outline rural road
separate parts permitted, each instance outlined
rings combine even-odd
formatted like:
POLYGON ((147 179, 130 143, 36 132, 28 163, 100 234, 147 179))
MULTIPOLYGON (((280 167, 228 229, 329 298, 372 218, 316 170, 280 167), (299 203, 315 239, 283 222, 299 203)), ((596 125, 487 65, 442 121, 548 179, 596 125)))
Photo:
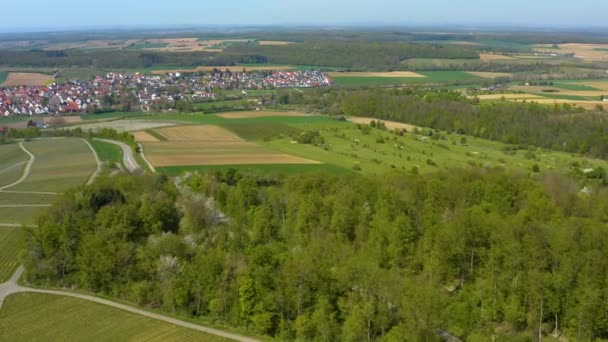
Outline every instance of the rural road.
POLYGON ((126 305, 103 299, 87 295, 69 292, 50 290, 37 289, 20 286, 17 282, 25 270, 21 265, 10 280, 0 285, 0 309, 5 299, 5 298, 12 294, 21 293, 36 293, 71 297, 97 303, 129 312, 175 325, 218 336, 242 342, 258 342, 259 340, 236 334, 230 333, 215 329, 205 327, 158 314, 153 313, 126 305))
POLYGON ((138 143, 138 146, 141 153, 142 158, 145 162, 149 168, 153 173, 156 173, 156 171, 154 167, 148 160, 145 155, 144 150, 144 148, 142 144, 140 143, 138 143))
POLYGON ((141 169, 134 157, 131 147, 124 143, 118 141, 110 140, 106 139, 94 138, 94 140, 103 142, 116 145, 122 149, 123 153, 123 163, 128 170, 133 173, 141 169))
POLYGON ((31 152, 26 149, 22 141, 21 143, 19 143, 20 148, 27 154, 29 155, 30 159, 27 163, 25 169, 21 178, 11 184, 4 186, 0 187, 0 191, 10 188, 17 185, 21 183, 26 179, 28 178, 31 171, 32 166, 36 158, 31 152))
POLYGON ((102 169, 102 163, 92 145, 85 139, 82 140, 87 144, 93 154, 97 164, 97 168, 94 174, 92 175, 87 183, 87 185, 91 185, 93 183, 100 173, 102 169))

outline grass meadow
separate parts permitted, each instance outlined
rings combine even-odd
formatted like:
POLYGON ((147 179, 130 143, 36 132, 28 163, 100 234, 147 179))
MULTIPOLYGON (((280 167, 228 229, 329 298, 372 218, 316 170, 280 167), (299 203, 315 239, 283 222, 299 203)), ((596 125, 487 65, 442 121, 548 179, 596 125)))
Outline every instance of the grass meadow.
POLYGON ((122 164, 123 154, 122 150, 119 146, 112 144, 99 141, 95 140, 91 140, 90 142, 97 154, 99 158, 102 162, 117 163, 122 164))
POLYGON ((18 228, 8 228, 0 228, 0 283, 7 281, 11 277, 18 267, 19 263, 20 237, 21 230, 18 228))

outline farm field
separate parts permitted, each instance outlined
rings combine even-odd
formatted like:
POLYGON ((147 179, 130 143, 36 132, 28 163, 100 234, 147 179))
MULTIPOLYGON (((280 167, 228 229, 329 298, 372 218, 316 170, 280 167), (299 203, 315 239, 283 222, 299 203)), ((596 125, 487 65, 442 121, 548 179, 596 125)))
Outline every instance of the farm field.
POLYGON ((425 71, 421 72, 415 73, 416 77, 380 77, 376 76, 372 77, 368 76, 364 77, 358 76, 353 77, 347 76, 334 76, 333 78, 337 85, 342 86, 371 86, 394 85, 401 85, 414 84, 418 85, 427 84, 451 84, 455 83, 464 84, 472 84, 478 82, 482 82, 484 78, 462 71, 425 71))
POLYGON ((9 72, 7 77, 5 81, 0 85, 5 86, 18 86, 22 85, 33 86, 40 86, 45 85, 53 80, 53 79, 50 75, 38 73, 9 72))
POLYGON ((245 141, 232 132, 217 126, 205 125, 207 126, 182 126, 155 130, 162 136, 166 137, 167 141, 151 142, 143 143, 146 151, 147 159, 156 167, 202 165, 231 165, 262 164, 316 164, 316 161, 276 152, 254 143, 245 141))
POLYGON ((96 168, 96 163, 91 151, 83 139, 50 139, 48 140, 38 140, 25 143, 25 147, 36 156, 30 175, 24 182, 11 188, 5 190, 18 191, 57 192, 64 191, 74 186, 84 183, 94 172, 96 168))
POLYGON ((37 215, 46 208, 44 207, 24 207, 16 208, 4 207, 0 207, 0 223, 5 224, 15 224, 19 225, 23 224, 27 225, 31 224, 35 224, 37 215))
POLYGON ((216 69, 225 70, 229 70, 233 72, 240 72, 244 69, 251 71, 259 71, 282 70, 292 70, 296 67, 286 65, 278 66, 269 66, 265 65, 253 66, 238 66, 203 66, 191 69, 177 68, 179 69, 165 69, 155 70, 151 73, 161 75, 165 74, 179 72, 183 73, 194 72, 200 72, 211 71, 216 69))
POLYGON ((144 130, 162 127, 166 127, 174 125, 173 123, 163 122, 146 121, 124 120, 113 120, 115 121, 101 122, 91 123, 87 123, 79 125, 74 125, 67 128, 72 129, 80 128, 84 131, 92 130, 98 131, 104 128, 110 128, 115 130, 119 132, 128 132, 144 130))
POLYGON ((229 340, 134 314, 99 304, 73 298, 42 294, 24 293, 8 296, 0 312, 0 335, 3 341, 138 341, 207 341, 212 342, 227 341, 229 340))
POLYGON ((230 112, 217 114, 217 116, 222 118, 229 119, 241 119, 250 118, 273 117, 300 117, 311 116, 301 112, 288 112, 266 111, 244 111, 242 112, 230 112))
POLYGON ((29 156, 20 148, 18 144, 7 144, 3 145, 0 145, 0 186, 8 185, 20 178, 27 162, 29 160, 29 156))
POLYGON ((474 76, 485 78, 490 78, 492 79, 502 77, 511 77, 514 75, 510 73, 490 72, 467 72, 470 74, 474 76))
POLYGON ((414 72, 406 71, 395 71, 391 72, 331 72, 327 74, 332 77, 376 77, 397 78, 424 78, 425 76, 414 72))
MULTIPOLYGON (((8 280, 19 266, 20 233, 20 229, 18 228, 0 227, 0 284, 8 280)), ((0 336, 2 336, 1 332, 0 336)))

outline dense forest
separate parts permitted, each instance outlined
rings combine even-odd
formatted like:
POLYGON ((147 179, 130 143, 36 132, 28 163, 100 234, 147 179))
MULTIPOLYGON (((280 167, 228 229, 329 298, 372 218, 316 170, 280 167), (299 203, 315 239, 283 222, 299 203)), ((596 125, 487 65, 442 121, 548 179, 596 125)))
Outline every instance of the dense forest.
POLYGON ((287 340, 399 341, 436 340, 436 334, 450 334, 471 341, 506 340, 531 341, 537 336, 566 336, 580 340, 608 337, 608 225, 608 191, 599 188, 583 194, 577 184, 559 175, 546 175, 538 180, 493 170, 457 171, 421 176, 390 174, 380 178, 330 176, 325 174, 302 175, 279 179, 261 178, 233 173, 186 176, 175 182, 159 176, 101 178, 92 186, 75 189, 62 196, 27 234, 26 279, 37 285, 68 287, 101 293, 181 315, 204 318, 287 340))
POLYGON ((48 67, 85 67, 108 68, 145 68, 162 65, 187 67, 204 65, 211 66, 227 66, 243 63, 282 64, 320 66, 367 69, 382 69, 398 67, 401 61, 410 58, 440 58, 449 59, 456 58, 479 59, 478 53, 468 48, 453 45, 389 43, 347 42, 321 42, 296 44, 285 46, 262 46, 255 44, 243 44, 231 46, 221 53, 201 52, 167 52, 116 50, 80 50, 46 51, 38 50, 22 51, 0 50, 0 65, 9 66, 48 67))
POLYGON ((306 110, 355 116, 373 117, 385 120, 392 120, 462 134, 466 134, 516 145, 528 145, 583 154, 595 157, 608 158, 608 118, 603 110, 589 111, 566 104, 552 106, 533 103, 502 102, 484 103, 479 104, 473 99, 466 98, 459 92, 416 89, 374 89, 356 90, 334 89, 309 90, 304 94, 297 92, 281 91, 278 102, 301 107, 306 110))

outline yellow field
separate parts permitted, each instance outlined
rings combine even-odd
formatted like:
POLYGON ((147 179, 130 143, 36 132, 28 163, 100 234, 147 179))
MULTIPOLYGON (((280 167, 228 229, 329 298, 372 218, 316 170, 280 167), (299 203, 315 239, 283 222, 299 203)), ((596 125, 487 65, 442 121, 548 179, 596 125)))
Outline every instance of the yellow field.
POLYGON ((155 130, 161 135, 171 142, 242 142, 243 140, 235 134, 223 128, 216 126, 204 125, 206 126, 180 126, 155 130))
POLYGON ((271 117, 300 117, 307 116, 307 114, 300 112, 287 112, 265 111, 245 111, 241 112, 232 112, 217 114, 217 116, 228 119, 237 119, 250 118, 271 117))
POLYGON ((480 54, 480 59, 483 60, 498 60, 509 59, 513 59, 513 57, 504 55, 494 54, 480 54))
POLYGON ((294 44, 293 42, 283 41, 258 41, 259 46, 260 45, 267 46, 283 46, 287 45, 294 44))
MULTIPOLYGON (((387 128, 391 130, 397 129, 402 130, 400 129, 404 129, 410 132, 414 131, 414 130, 419 127, 411 125, 398 122, 381 120, 384 123, 387 128)), ((373 121, 378 121, 378 119, 362 117, 351 117, 349 120, 354 123, 359 124, 368 125, 373 121)))
MULTIPOLYGON (((572 90, 562 89, 554 87, 548 86, 515 86, 508 88, 517 91, 522 91, 534 93, 541 93, 545 90, 555 90, 549 94, 556 95, 570 95, 588 97, 598 97, 604 95, 608 95, 608 90, 602 91, 603 90, 595 91, 586 91, 572 90)), ((587 83, 584 84, 587 85, 587 83)))
POLYGON ((395 71, 393 72, 330 72, 329 75, 333 77, 388 77, 388 78, 392 77, 397 78, 423 78, 427 76, 425 76, 414 72, 404 71, 395 71))
POLYGON ((6 81, 2 83, 2 86, 19 86, 23 85, 28 86, 42 86, 47 84, 54 79, 49 75, 38 73, 31 73, 9 72, 8 76, 6 81))
POLYGON ((245 141, 233 133, 220 127, 204 125, 206 126, 184 126, 160 129, 156 131, 168 139, 168 141, 144 142, 147 158, 155 167, 200 165, 240 165, 263 164, 315 164, 319 162, 274 151, 250 142, 245 141))
POLYGON ((491 79, 502 77, 511 77, 514 75, 510 73, 490 72, 468 72, 469 74, 480 77, 485 78, 493 78, 491 79))
POLYGON ((140 142, 154 142, 159 141, 157 138, 144 131, 140 131, 136 132, 131 133, 134 137, 135 141, 140 142))
POLYGON ((608 44, 577 44, 572 43, 568 44, 563 44, 559 45, 560 48, 559 53, 574 53, 576 57, 585 59, 598 60, 608 60, 608 51, 597 51, 597 49, 608 49, 608 44))

